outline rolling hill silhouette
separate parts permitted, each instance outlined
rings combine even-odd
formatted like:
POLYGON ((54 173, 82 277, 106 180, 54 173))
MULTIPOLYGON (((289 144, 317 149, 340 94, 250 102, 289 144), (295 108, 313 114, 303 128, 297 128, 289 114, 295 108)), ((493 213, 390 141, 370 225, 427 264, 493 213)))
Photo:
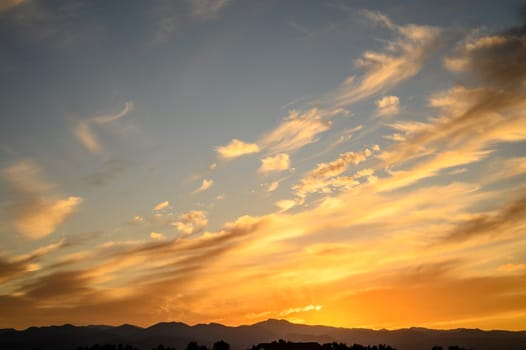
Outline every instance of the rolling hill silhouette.
POLYGON ((146 328, 125 324, 117 327, 100 325, 86 326, 75 326, 68 324, 60 326, 32 327, 24 330, 0 329, 0 349, 19 350, 73 350, 80 346, 86 347, 97 343, 102 344, 110 343, 115 344, 124 343, 131 344, 141 349, 151 349, 159 344, 174 346, 179 350, 184 350, 190 341, 196 341, 209 347, 220 338, 230 344, 231 350, 245 350, 256 344, 274 341, 280 339, 296 342, 316 342, 320 343, 341 342, 348 344, 388 344, 399 350, 430 350, 435 345, 441 345, 445 348, 452 344, 479 350, 526 350, 526 331, 485 331, 473 329, 436 330, 421 328, 413 328, 394 330, 375 330, 355 328, 350 329, 324 326, 312 326, 296 324, 283 320, 268 319, 269 320, 251 325, 231 327, 215 323, 191 326, 178 322, 162 322, 146 328))

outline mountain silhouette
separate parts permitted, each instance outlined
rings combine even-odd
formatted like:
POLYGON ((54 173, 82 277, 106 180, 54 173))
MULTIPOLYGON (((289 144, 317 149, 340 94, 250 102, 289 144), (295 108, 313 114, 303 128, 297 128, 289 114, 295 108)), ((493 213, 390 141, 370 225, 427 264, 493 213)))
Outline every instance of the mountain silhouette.
POLYGON ((357 328, 350 329, 325 326, 315 326, 296 324, 283 320, 270 319, 256 324, 231 327, 215 323, 190 326, 179 322, 163 322, 144 328, 127 324, 116 326, 95 325, 89 326, 76 326, 69 324, 59 326, 31 327, 24 330, 0 329, 0 349, 17 350, 73 350, 79 347, 88 347, 94 344, 131 344, 140 349, 151 349, 161 344, 183 350, 191 340, 210 347, 218 340, 223 340, 229 344, 231 350, 246 350, 256 344, 272 342, 281 339, 293 342, 314 342, 321 343, 340 342, 348 344, 387 344, 399 350, 431 350, 434 345, 441 345, 446 349, 450 344, 480 350, 526 350, 526 331, 484 331, 477 329, 436 330, 421 328, 411 328, 395 330, 376 330, 357 328))

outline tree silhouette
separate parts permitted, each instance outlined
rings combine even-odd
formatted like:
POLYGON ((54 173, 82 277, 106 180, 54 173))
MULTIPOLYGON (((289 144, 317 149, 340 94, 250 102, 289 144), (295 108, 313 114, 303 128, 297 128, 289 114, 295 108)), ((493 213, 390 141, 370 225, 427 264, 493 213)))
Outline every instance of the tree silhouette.
POLYGON ((189 342, 186 348, 186 350, 199 350, 199 345, 196 341, 192 341, 190 342, 189 342))
POLYGON ((213 344, 213 350, 230 350, 230 345, 226 342, 222 340, 219 340, 213 344))

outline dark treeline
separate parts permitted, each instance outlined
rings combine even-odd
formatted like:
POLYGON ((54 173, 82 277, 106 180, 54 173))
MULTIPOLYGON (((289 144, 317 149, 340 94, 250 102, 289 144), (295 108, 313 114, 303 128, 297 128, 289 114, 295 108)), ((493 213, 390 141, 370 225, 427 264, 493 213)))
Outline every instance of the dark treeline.
MULTIPOLYGON (((350 346, 344 343, 338 343, 336 342, 321 344, 314 342, 292 342, 281 340, 268 343, 263 343, 253 346, 246 350, 397 350, 389 345, 382 344, 365 346, 358 344, 354 344, 350 346)), ((130 344, 106 344, 102 345, 97 344, 87 347, 77 347, 76 350, 140 350, 130 344)), ((194 341, 189 342, 185 350, 230 350, 230 345, 226 342, 221 340, 214 343, 211 349, 204 345, 201 345, 194 341)), ((453 345, 451 345, 445 348, 436 344, 431 350, 476 350, 453 345)), ((150 350, 176 350, 176 348, 160 344, 150 350)))

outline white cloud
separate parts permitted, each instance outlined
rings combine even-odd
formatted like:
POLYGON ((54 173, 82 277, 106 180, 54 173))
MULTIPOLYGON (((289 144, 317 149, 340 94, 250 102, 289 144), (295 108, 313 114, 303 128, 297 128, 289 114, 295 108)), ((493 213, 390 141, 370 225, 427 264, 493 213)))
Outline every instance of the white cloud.
POLYGON ((281 171, 286 170, 290 168, 290 159, 288 154, 284 153, 281 153, 274 156, 264 157, 266 158, 261 159, 261 165, 258 171, 261 172, 270 172, 281 171))
POLYGON ((197 193, 205 191, 211 187, 213 185, 214 181, 210 179, 203 179, 201 186, 194 191, 193 193, 197 193))
POLYGON ((216 150, 220 157, 227 159, 236 158, 244 155, 256 153, 260 151, 260 149, 258 145, 254 143, 246 143, 237 139, 233 139, 228 145, 224 146, 216 147, 216 150))

